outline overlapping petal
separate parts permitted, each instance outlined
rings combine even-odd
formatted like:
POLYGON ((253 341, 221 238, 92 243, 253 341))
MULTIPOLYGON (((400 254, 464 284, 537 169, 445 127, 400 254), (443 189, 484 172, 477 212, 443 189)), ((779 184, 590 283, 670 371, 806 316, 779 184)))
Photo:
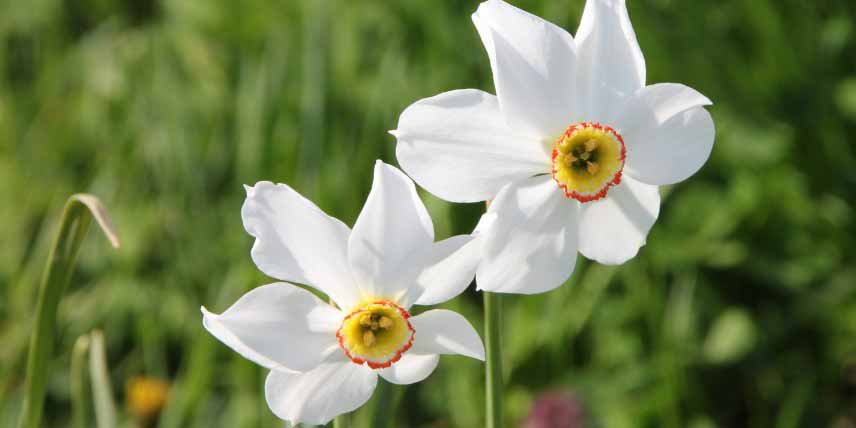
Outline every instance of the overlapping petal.
POLYGON ((507 122, 515 129, 525 130, 530 135, 548 139, 553 138, 565 128, 574 110, 575 90, 576 46, 572 37, 567 31, 541 18, 523 11, 500 0, 489 0, 482 3, 472 18, 489 56, 499 103, 507 122))
POLYGON ((652 85, 639 90, 629 99, 616 119, 616 123, 622 131, 628 149, 625 171, 636 179, 650 184, 661 185, 671 184, 684 180, 699 170, 709 157, 714 143, 715 130, 712 118, 703 107, 712 103, 708 98, 691 88, 679 84, 667 83, 652 85))
POLYGON ((256 240, 251 252, 252 258, 262 272, 277 279, 310 285, 326 293, 341 307, 346 308, 359 301, 359 291, 351 278, 347 255, 347 242, 350 231, 342 222, 327 215, 313 203, 286 185, 260 181, 253 187, 247 187, 247 197, 242 208, 244 227, 256 240))
POLYGON ((483 258, 477 270, 478 289, 497 292, 529 294, 544 292, 558 287, 569 278, 574 269, 578 242, 577 224, 578 218, 578 204, 574 201, 566 199, 556 184, 549 175, 543 175, 506 186, 499 194, 487 213, 494 214, 488 226, 481 230, 479 239, 483 239, 483 258))
POLYGON ((645 184, 625 176, 620 184, 611 189, 607 198, 581 205, 579 225, 580 252, 586 257, 603 264, 612 265, 622 264, 636 255, 640 247, 645 244, 647 234, 659 215, 660 198, 657 186, 645 184))
POLYGON ((396 156, 403 169, 422 187, 443 199, 455 202, 475 202, 493 198, 504 184, 548 171, 550 163, 549 150, 542 142, 521 132, 512 130, 504 121, 496 96, 477 90, 456 90, 418 101, 410 106, 401 114, 397 130, 391 132, 397 137, 396 156))
POLYGON ((646 75, 645 61, 628 15, 625 0, 588 0, 575 38, 578 53, 577 92, 578 115, 575 120, 603 121, 618 104, 621 99, 632 94, 645 85, 646 75))
POLYGON ((268 405, 276 416, 293 424, 324 425, 340 414, 352 411, 362 406, 371 396, 377 384, 377 374, 367 367, 349 362, 328 362, 320 365, 311 371, 300 373, 294 373, 272 370, 265 381, 265 394, 268 405))
POLYGON ((432 373, 439 363, 439 355, 421 355, 410 353, 405 353, 400 360, 388 368, 380 369, 378 374, 386 380, 394 384, 405 385, 422 381, 432 373))
POLYGON ((411 260, 419 255, 433 244, 434 231, 432 221, 411 180, 398 169, 378 161, 375 166, 373 184, 367 200, 355 224, 348 243, 348 254, 353 274, 366 295, 376 298, 388 298, 393 299, 408 292, 411 284, 403 280, 408 278, 407 272, 412 265, 411 260))
POLYGON ((419 295, 415 303, 421 305, 435 305, 450 300, 463 292, 472 281, 480 259, 480 242, 475 242, 472 236, 460 235, 435 243, 432 247, 425 263, 425 268, 420 272, 415 281, 419 291, 419 295))
POLYGON ((479 335, 472 326, 461 314, 448 310, 434 309, 413 317, 409 319, 416 332, 414 343, 409 353, 420 355, 449 354, 463 355, 484 361, 484 346, 479 335))
POLYGON ((284 283, 273 283, 256 288, 245 294, 221 315, 213 314, 203 307, 203 326, 222 342, 246 358, 270 369, 303 371, 312 369, 332 355, 340 351, 335 335, 344 315, 309 292, 293 285, 284 283))

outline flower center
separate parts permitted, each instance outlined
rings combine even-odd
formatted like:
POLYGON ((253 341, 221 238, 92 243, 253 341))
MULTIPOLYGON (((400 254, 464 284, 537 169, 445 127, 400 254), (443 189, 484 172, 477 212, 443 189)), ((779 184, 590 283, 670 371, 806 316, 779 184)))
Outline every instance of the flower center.
POLYGON ((613 128, 590 122, 582 122, 570 126, 556 142, 552 154, 552 176, 568 198, 573 198, 581 202, 589 202, 605 197, 610 187, 620 183, 626 154, 626 149, 623 139, 613 128))
POLYGON ((410 315, 406 310, 387 300, 378 300, 358 308, 345 317, 340 328, 336 333, 339 343, 347 357, 357 364, 366 364, 373 369, 389 367, 400 359, 403 353, 411 348, 415 332, 409 321, 410 315))

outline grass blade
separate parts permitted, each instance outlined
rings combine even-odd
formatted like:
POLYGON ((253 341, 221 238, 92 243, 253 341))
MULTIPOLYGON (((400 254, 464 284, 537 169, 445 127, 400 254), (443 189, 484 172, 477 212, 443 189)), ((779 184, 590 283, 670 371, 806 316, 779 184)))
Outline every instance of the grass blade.
POLYGON ((116 408, 112 392, 106 360, 106 350, 104 342, 104 337, 102 331, 96 331, 91 334, 90 367, 90 371, 94 403, 97 428, 115 428, 117 424, 116 408))
POLYGON ((48 360, 53 351, 55 333, 57 329, 56 314, 59 303, 70 280, 80 247, 93 218, 116 249, 119 245, 119 241, 108 215, 99 200, 92 195, 76 194, 69 198, 64 208, 59 231, 50 252, 39 290, 36 312, 36 318, 28 354, 24 402, 19 421, 18 428, 36 428, 40 426, 49 372, 48 360))
POLYGON ((72 416, 73 426, 76 428, 89 428, 89 403, 86 379, 86 359, 90 345, 90 339, 88 335, 82 335, 76 341, 72 353, 71 359, 70 380, 71 392, 72 416))

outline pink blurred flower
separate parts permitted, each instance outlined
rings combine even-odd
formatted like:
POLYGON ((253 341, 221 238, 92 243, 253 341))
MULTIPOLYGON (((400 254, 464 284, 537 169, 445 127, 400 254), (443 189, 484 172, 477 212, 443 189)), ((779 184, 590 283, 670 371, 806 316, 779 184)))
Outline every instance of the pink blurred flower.
POLYGON ((549 392, 543 393, 536 399, 524 424, 525 428, 583 428, 585 425, 585 412, 581 401, 574 395, 566 392, 558 391, 549 392))

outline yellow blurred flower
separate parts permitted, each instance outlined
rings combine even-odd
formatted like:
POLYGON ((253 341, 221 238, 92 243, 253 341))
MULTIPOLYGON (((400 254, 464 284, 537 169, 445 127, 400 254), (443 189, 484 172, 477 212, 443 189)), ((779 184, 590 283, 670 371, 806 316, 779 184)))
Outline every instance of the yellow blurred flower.
POLYGON ((140 376, 132 379, 128 382, 126 389, 126 399, 128 408, 133 415, 140 422, 142 426, 147 426, 154 421, 167 402, 169 391, 169 384, 162 380, 140 376))

